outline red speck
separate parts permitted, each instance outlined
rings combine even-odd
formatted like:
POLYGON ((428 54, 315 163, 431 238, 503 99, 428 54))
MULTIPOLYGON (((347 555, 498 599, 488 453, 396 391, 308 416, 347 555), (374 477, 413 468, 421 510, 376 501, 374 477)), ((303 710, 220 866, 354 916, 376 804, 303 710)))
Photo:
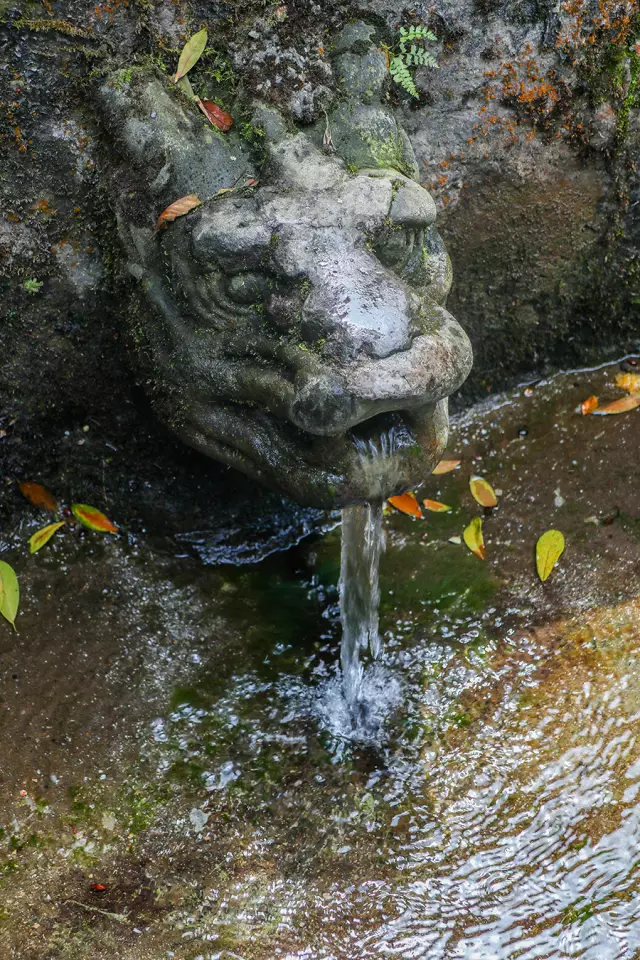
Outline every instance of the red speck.
POLYGON ((97 884, 92 884, 91 889, 96 892, 104 892, 106 889, 106 885, 105 885, 101 883, 95 883, 97 884))

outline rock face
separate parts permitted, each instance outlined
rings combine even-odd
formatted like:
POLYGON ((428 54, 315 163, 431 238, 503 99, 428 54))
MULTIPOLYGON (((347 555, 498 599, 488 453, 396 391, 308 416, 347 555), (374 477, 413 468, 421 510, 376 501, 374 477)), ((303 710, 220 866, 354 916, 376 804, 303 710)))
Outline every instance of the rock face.
MULTIPOLYGON (((447 306, 470 334, 476 363, 462 393, 476 398, 520 375, 638 345, 639 282, 638 92, 637 11, 632 0, 557 5, 479 0, 413 4, 406 10, 387 0, 359 3, 361 23, 348 3, 295 3, 267 8, 250 0, 232 7, 207 0, 167 4, 110 2, 90 8, 76 0, 59 0, 53 14, 48 3, 0 4, 0 44, 11 69, 3 73, 1 142, 5 169, 0 230, 3 318, 0 328, 0 439, 5 465, 20 461, 18 442, 45 436, 51 422, 88 415, 140 417, 130 363, 142 344, 150 296, 141 296, 135 270, 148 268, 144 249, 122 258, 114 210, 127 225, 152 224, 162 206, 184 193, 202 191, 207 197, 268 165, 255 196, 241 191, 172 223, 160 240, 164 269, 201 271, 230 253, 208 246, 206 223, 257 206, 282 228, 284 192, 278 198, 269 165, 282 177, 296 151, 305 163, 342 171, 339 191, 370 191, 360 236, 379 229, 385 191, 391 190, 404 224, 416 203, 414 177, 433 195, 456 277, 447 306), (235 117, 232 133, 224 137, 193 118, 191 105, 167 84, 185 37, 207 24, 210 45, 190 77, 195 92, 218 102, 235 117), (438 69, 416 71, 417 101, 389 81, 383 44, 396 51, 399 24, 427 23, 437 36, 438 69), (173 136, 182 177, 163 183, 161 167, 140 193, 145 166, 154 167, 152 127, 175 107, 182 114, 173 136), (131 102, 120 117, 147 111, 136 129, 119 128, 118 100, 131 102), (135 147, 139 157, 126 176, 116 157, 135 147), (199 259, 179 255, 198 235, 204 245, 199 259), (140 311, 139 324, 122 322, 132 296, 140 311), (256 117, 256 99, 279 110, 256 117), (191 128, 201 131, 200 152, 193 153, 191 128), (372 178, 366 169, 394 171, 372 178), (182 131, 190 148, 180 152, 182 131)), ((270 291, 262 316, 286 337, 295 317, 300 344, 323 338, 336 363, 355 349, 351 336, 322 327, 327 304, 311 301, 303 319, 285 243, 269 253, 287 288, 270 291)), ((450 284, 449 262, 436 235, 426 228, 426 208, 416 230, 424 229, 433 317, 450 284)), ((259 277, 232 278, 227 291, 236 315, 263 294, 259 277)), ((402 282, 409 260, 398 231, 382 228, 383 256, 402 282)), ((317 417, 345 416, 328 380, 317 417)), ((287 416, 295 420, 302 375, 290 396, 278 386, 287 416)), ((304 374, 310 384, 324 358, 311 348, 304 374)), ((385 363, 361 338, 359 363, 385 363)), ((352 375, 344 394, 365 406, 378 400, 358 395, 352 375)), ((308 183, 294 189, 299 206, 313 193, 308 183)), ((196 354, 186 349, 179 361, 192 370, 196 354)), ((170 378, 167 374, 156 399, 163 404, 170 378)), ((351 207, 344 236, 355 229, 351 207)), ((231 371, 240 369, 236 343, 231 371)), ((193 309, 201 330, 202 307, 193 309)), ((294 257, 304 259, 299 241, 294 257)))

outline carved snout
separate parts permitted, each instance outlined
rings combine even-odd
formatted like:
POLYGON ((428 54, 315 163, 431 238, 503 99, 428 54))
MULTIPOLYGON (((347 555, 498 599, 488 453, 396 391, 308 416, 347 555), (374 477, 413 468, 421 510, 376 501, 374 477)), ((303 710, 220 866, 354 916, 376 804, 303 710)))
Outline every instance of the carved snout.
POLYGON ((296 393, 290 409, 291 420, 300 428, 310 433, 322 435, 340 434, 379 414, 403 410, 410 411, 442 400, 459 388, 471 369, 472 351, 468 338, 457 322, 445 309, 434 304, 427 304, 428 316, 432 329, 415 337, 408 348, 377 358, 366 357, 358 362, 305 376, 304 382, 296 384, 296 393))

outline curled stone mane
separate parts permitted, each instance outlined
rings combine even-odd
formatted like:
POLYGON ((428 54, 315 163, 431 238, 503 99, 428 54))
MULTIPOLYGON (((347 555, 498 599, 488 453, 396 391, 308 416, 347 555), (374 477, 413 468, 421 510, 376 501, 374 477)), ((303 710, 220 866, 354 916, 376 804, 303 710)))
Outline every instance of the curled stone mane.
POLYGON ((253 104, 253 124, 264 132, 264 156, 258 164, 248 142, 233 132, 223 136, 207 124, 198 109, 164 77, 142 69, 132 71, 124 84, 114 75, 99 90, 100 115, 112 149, 111 193, 133 290, 129 312, 139 359, 159 416, 189 445, 304 503, 337 506, 384 497, 420 484, 442 454, 448 433, 447 397, 460 386, 472 366, 468 337, 444 306, 451 282, 451 264, 435 227, 436 209, 430 194, 419 185, 411 142, 381 98, 387 77, 384 55, 371 44, 372 27, 353 23, 336 38, 333 62, 341 97, 317 125, 292 129, 274 108, 253 104), (154 228, 159 211, 186 194, 196 194, 202 204, 161 231, 154 228))

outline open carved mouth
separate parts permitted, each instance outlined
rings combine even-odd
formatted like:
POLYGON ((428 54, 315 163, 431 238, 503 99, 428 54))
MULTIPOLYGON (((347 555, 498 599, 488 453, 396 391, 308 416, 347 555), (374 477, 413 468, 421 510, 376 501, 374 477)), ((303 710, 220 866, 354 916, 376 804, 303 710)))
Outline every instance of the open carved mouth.
POLYGON ((199 407, 194 418, 183 424, 179 432, 191 446, 253 477, 257 480, 305 504, 333 507, 382 499, 420 485, 440 458, 446 445, 448 423, 447 400, 427 404, 418 410, 397 411, 378 414, 341 433, 328 436, 312 434, 262 411, 240 404, 199 407))

